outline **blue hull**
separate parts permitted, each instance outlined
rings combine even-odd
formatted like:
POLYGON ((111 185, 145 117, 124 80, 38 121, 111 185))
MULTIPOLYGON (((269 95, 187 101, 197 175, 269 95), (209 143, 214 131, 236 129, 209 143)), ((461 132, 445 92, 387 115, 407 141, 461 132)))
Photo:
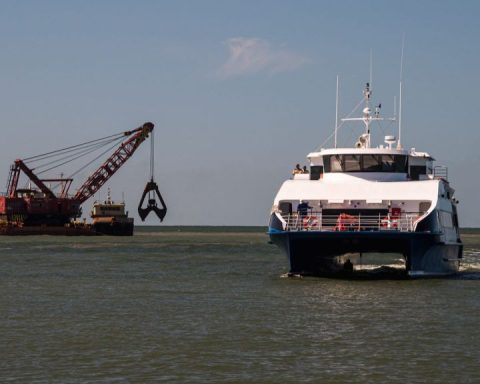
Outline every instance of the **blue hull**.
POLYGON ((341 232, 323 231, 281 231, 270 227, 269 235, 272 242, 285 251, 290 263, 290 273, 294 274, 322 276, 340 274, 344 272, 344 265, 341 256, 350 253, 398 253, 404 255, 406 263, 405 274, 412 277, 453 274, 458 272, 460 261, 462 257, 463 247, 461 243, 453 244, 442 243, 438 234, 423 232, 371 231, 345 231, 341 232))

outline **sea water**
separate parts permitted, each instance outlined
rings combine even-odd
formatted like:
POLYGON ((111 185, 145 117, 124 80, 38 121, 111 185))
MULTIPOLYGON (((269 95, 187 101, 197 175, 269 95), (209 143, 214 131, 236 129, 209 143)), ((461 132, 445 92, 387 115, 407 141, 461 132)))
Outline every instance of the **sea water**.
POLYGON ((480 383, 480 231, 463 233, 465 256, 460 274, 449 278, 416 280, 376 279, 351 280, 316 278, 282 278, 288 270, 287 258, 269 242, 264 228, 142 228, 132 237, 0 237, 0 383, 139 383, 154 382, 177 383, 406 383, 480 383))

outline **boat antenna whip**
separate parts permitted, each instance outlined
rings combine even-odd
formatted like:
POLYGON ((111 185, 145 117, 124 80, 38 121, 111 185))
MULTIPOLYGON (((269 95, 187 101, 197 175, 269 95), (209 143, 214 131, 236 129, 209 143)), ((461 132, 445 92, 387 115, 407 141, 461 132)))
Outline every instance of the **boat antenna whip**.
POLYGON ((402 43, 401 53, 400 66, 400 74, 399 95, 399 107, 398 128, 398 137, 397 148, 400 149, 402 148, 401 142, 402 134, 402 91, 403 85, 402 87, 403 77, 403 69, 404 53, 405 37, 405 33, 403 34, 402 43))
POLYGON ((167 212, 167 208, 165 203, 159 190, 158 186, 154 180, 154 133, 152 129, 150 140, 151 140, 150 163, 150 181, 146 185, 139 204, 138 207, 138 213, 142 221, 145 221, 146 218, 152 210, 162 222, 167 212), (146 207, 142 207, 147 197, 148 196, 146 207), (157 196, 161 206, 161 207, 158 206, 156 198, 157 196))

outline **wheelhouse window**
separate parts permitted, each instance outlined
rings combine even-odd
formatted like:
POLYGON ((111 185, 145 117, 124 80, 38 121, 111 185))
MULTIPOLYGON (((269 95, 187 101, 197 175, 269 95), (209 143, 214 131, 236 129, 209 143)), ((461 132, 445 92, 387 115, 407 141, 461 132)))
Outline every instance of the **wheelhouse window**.
POLYGON ((362 155, 363 157, 363 171, 366 172, 381 172, 382 170, 382 156, 380 155, 362 155))
POLYGON ((318 180, 322 178, 323 176, 323 166, 311 166, 310 175, 310 180, 318 180))
POLYGON ((360 155, 346 154, 344 155, 329 155, 323 157, 324 168, 324 172, 382 172, 403 173, 407 173, 407 156, 403 155, 373 154, 364 154, 360 155))
POLYGON ((328 167, 328 171, 327 168, 327 166, 324 166, 326 171, 329 172, 341 172, 342 170, 343 165, 342 162, 342 156, 340 155, 334 155, 329 157, 328 167))
POLYGON ((362 169, 361 160, 361 156, 359 155, 343 155, 344 164, 344 168, 345 172, 360 172, 362 169))
POLYGON ((427 173, 427 167, 425 166, 417 166, 419 165, 413 166, 414 165, 410 166, 410 178, 413 180, 418 180, 420 179, 420 175, 426 175, 427 173))

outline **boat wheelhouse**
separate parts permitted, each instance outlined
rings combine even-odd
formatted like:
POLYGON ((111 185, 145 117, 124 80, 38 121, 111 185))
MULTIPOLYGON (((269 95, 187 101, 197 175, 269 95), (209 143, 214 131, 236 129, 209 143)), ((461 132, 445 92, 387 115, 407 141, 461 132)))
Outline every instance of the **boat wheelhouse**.
POLYGON ((95 201, 92 208, 91 215, 93 222, 92 226, 95 231, 100 234, 122 236, 132 236, 134 227, 134 219, 127 216, 129 211, 125 212, 125 202, 114 202, 111 198, 110 189, 108 189, 107 201, 95 201))
POLYGON ((394 136, 385 136, 385 143, 376 147, 371 146, 370 124, 376 120, 384 120, 379 115, 379 106, 372 115, 368 104, 371 93, 368 83, 364 93, 366 105, 360 118, 343 120, 361 120, 365 125, 365 133, 361 135, 353 148, 340 148, 322 149, 311 153, 307 156, 311 172, 294 174, 292 179, 285 181, 276 195, 270 216, 269 233, 271 240, 285 251, 290 261, 290 274, 327 275, 345 272, 353 253, 361 256, 365 253, 394 253, 403 255, 405 272, 410 276, 420 276, 450 274, 458 271, 463 249, 460 235, 454 190, 449 183, 447 168, 434 165, 434 159, 427 153, 404 149, 394 136))

